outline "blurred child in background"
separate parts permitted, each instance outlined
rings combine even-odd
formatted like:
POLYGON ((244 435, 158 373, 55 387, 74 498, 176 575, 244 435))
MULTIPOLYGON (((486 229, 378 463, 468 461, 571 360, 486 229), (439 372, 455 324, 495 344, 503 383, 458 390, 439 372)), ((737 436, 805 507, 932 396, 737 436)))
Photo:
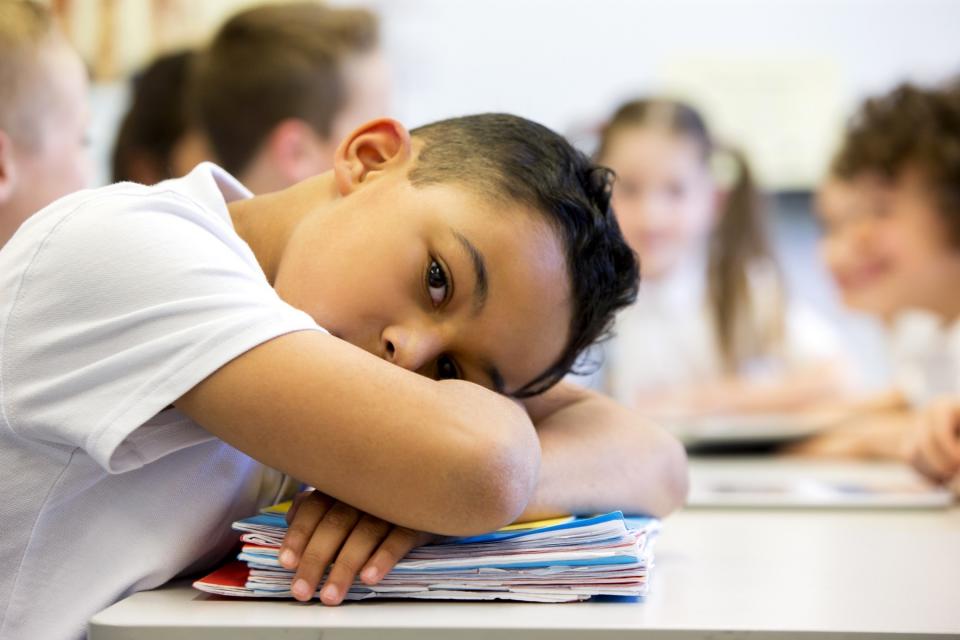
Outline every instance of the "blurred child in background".
POLYGON ((597 160, 617 172, 612 203, 625 237, 640 257, 643 281, 637 303, 619 315, 615 337, 608 345, 603 377, 606 388, 620 401, 651 413, 690 414, 795 410, 836 395, 844 375, 834 334, 811 310, 788 300, 777 261, 767 238, 764 210, 745 159, 736 152, 719 149, 700 114, 691 106, 674 100, 646 99, 626 103, 617 110, 602 134, 597 160))
POLYGON ((4 245, 27 217, 59 197, 87 186, 93 170, 87 152, 87 130, 89 117, 87 73, 79 57, 56 26, 48 9, 32 2, 2 2, 0 6, 0 248, 4 245))
POLYGON ((130 106, 121 124, 112 153, 112 182, 128 181, 151 185, 169 178, 183 176, 200 162, 211 158, 211 152, 207 149, 204 138, 188 126, 186 98, 185 94, 192 61, 196 55, 190 51, 180 51, 160 56, 133 78, 130 106))
POLYGON ((821 251, 847 306, 878 317, 888 325, 896 386, 882 397, 864 403, 868 410, 835 430, 798 448, 798 452, 826 455, 909 458, 930 474, 942 479, 955 472, 958 453, 956 415, 933 401, 944 396, 960 402, 960 82, 926 89, 905 83, 884 95, 867 100, 852 118, 818 199, 818 213, 825 229, 821 251))
POLYGON ((388 81, 378 42, 377 17, 365 10, 330 7, 304 2, 257 7, 237 14, 221 27, 209 47, 199 58, 190 98, 199 129, 205 132, 216 160, 256 194, 278 190, 330 169, 336 146, 357 124, 386 114, 388 81))

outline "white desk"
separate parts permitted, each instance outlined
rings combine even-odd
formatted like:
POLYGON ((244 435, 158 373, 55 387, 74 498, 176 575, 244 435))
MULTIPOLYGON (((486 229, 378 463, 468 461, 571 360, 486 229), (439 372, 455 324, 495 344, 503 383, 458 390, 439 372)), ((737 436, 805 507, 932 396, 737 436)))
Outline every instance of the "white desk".
MULTIPOLYGON (((698 638, 811 638, 881 638, 960 637, 960 507, 945 510, 911 511, 721 510, 687 510, 667 519, 658 545, 650 595, 643 602, 591 602, 555 605, 498 603, 363 602, 333 608, 282 601, 244 601, 213 598, 180 584, 134 595, 92 618, 89 640, 153 640, 162 638, 330 640, 522 638, 532 640, 588 638, 664 638, 675 640, 698 638)), ((811 473, 903 473, 900 469, 880 464, 862 468, 822 464, 809 466, 811 473)), ((795 472, 806 464, 771 460, 744 461, 759 471, 781 464, 795 472)), ((717 467, 715 462, 693 463, 694 474, 717 467)))

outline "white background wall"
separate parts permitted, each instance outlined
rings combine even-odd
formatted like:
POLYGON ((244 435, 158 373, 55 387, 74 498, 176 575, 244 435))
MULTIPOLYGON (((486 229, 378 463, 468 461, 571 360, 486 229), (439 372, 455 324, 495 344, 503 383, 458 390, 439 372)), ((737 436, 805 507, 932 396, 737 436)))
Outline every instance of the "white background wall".
MULTIPOLYGON (((765 185, 775 189, 807 189, 816 183, 833 148, 843 120, 859 100, 903 80, 933 81, 960 73, 960 0, 330 0, 332 4, 368 6, 382 15, 384 46, 394 73, 394 114, 411 126, 453 115, 484 111, 507 111, 530 117, 567 134, 584 147, 591 147, 591 132, 621 100, 643 93, 666 92, 692 99, 704 109, 718 134, 748 150, 765 185)), ((251 0, 198 0, 184 4, 182 33, 199 42, 231 11, 253 4, 251 0)), ((95 95, 98 118, 94 131, 99 159, 103 162, 117 115, 126 105, 123 85, 98 86, 95 95)), ((149 40, 144 19, 147 0, 119 0, 124 25, 121 49, 149 40)), ((91 21, 89 12, 77 11, 78 28, 91 21)))
POLYGON ((395 71, 396 114, 413 125, 452 115, 482 111, 508 111, 536 119, 553 128, 580 136, 594 123, 607 115, 618 101, 639 93, 668 90, 699 98, 719 130, 752 150, 761 173, 772 187, 806 188, 817 178, 846 114, 864 95, 883 90, 904 79, 929 81, 960 73, 960 0, 376 0, 362 4, 376 8, 384 18, 385 44, 395 71))

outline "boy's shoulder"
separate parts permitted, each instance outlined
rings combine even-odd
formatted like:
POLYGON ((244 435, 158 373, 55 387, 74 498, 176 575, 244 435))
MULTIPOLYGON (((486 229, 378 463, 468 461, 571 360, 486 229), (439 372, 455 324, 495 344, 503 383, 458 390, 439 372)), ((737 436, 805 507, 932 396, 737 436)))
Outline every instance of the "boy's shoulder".
POLYGON ((253 252, 234 229, 226 202, 246 195, 241 185, 214 165, 202 165, 183 178, 166 181, 153 186, 123 183, 77 192, 52 203, 26 221, 0 252, 0 301, 0 324, 16 306, 27 309, 24 299, 36 301, 56 293, 70 300, 81 294, 104 305, 117 296, 135 299, 149 282, 155 286, 188 288, 187 279, 197 286, 214 287, 216 278, 203 276, 209 271, 205 265, 217 264, 221 275, 228 270, 259 288, 269 287, 253 252))
POLYGON ((150 233, 153 227, 185 220, 198 224, 208 231, 218 231, 226 236, 235 236, 227 204, 233 200, 249 198, 252 194, 224 170, 211 163, 202 163, 185 176, 149 186, 126 182, 75 192, 51 203, 25 221, 0 253, 0 263, 11 266, 22 265, 47 245, 55 237, 62 242, 98 245, 104 242, 123 240, 117 235, 124 230, 150 233))

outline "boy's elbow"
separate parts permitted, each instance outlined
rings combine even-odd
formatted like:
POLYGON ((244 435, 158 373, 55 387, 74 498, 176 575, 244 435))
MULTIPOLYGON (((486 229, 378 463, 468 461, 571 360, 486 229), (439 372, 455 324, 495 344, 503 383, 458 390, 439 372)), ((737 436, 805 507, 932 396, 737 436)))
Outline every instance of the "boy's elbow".
POLYGON ((686 451, 681 442, 671 434, 659 427, 652 427, 656 433, 652 450, 648 449, 647 459, 653 466, 653 476, 647 476, 648 487, 655 487, 654 491, 645 491, 640 499, 646 508, 642 509, 650 515, 662 518, 679 509, 686 503, 689 487, 689 478, 686 451))
POLYGON ((514 521, 523 511, 534 492, 539 475, 540 453, 539 441, 526 413, 517 407, 519 413, 506 423, 487 431, 483 437, 476 439, 463 466, 468 477, 464 479, 464 490, 460 495, 462 520, 453 535, 471 535, 493 531, 514 521))

